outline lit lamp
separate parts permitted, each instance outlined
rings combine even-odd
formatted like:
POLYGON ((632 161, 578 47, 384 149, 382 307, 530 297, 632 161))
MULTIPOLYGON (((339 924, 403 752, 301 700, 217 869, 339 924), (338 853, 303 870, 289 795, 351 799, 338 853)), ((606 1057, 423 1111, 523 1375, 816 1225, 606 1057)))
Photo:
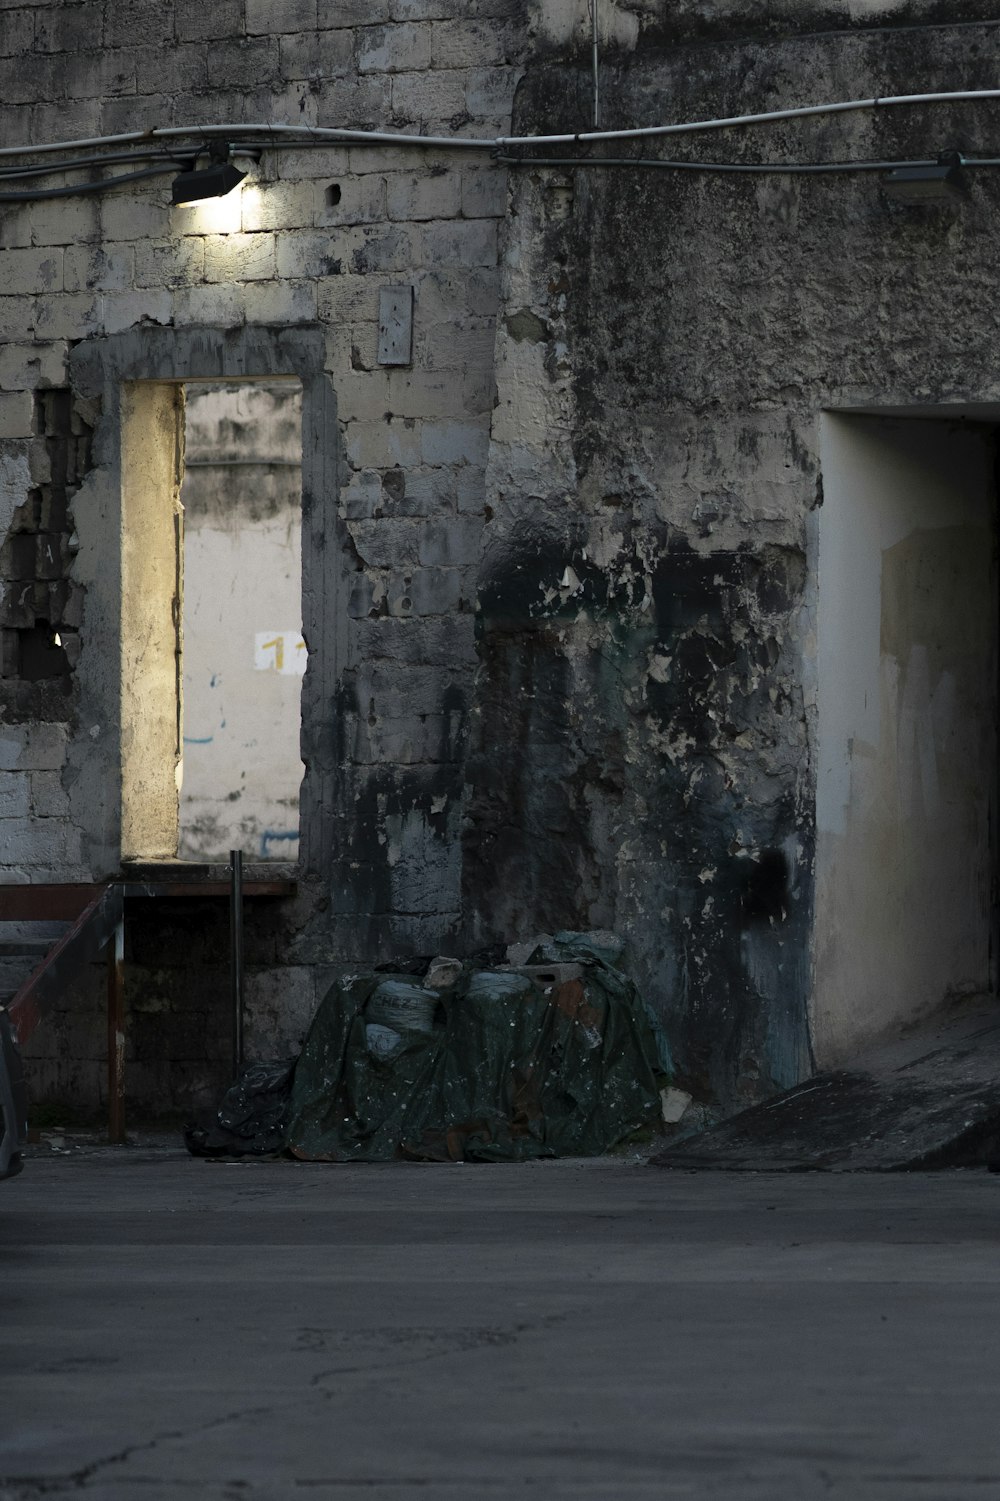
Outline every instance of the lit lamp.
POLYGON ((223 142, 213 142, 209 147, 210 164, 203 168, 194 167, 179 174, 172 182, 172 204, 177 205, 226 195, 241 183, 247 174, 234 166, 229 160, 229 146, 223 142))
POLYGON ((884 192, 898 201, 911 204, 938 203, 949 200, 961 200, 967 196, 967 183, 963 169, 963 158, 958 151, 942 153, 936 164, 894 169, 883 181, 884 192))

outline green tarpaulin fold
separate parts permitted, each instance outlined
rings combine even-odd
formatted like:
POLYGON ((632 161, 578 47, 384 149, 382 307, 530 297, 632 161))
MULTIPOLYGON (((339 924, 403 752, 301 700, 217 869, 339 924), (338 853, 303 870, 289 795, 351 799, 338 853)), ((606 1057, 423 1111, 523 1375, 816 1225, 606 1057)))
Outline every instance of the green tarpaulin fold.
POLYGON ((513 970, 462 970, 454 984, 437 992, 404 975, 355 974, 335 985, 320 1006, 294 1071, 284 1144, 296 1156, 307 1160, 376 1161, 404 1157, 432 1160, 508 1160, 602 1153, 636 1130, 657 1123, 667 1062, 649 1014, 628 978, 614 963, 617 954, 588 935, 563 933, 531 955, 531 962, 556 966, 556 982, 543 987, 513 970), (580 965, 579 974, 558 973, 565 965, 580 965))

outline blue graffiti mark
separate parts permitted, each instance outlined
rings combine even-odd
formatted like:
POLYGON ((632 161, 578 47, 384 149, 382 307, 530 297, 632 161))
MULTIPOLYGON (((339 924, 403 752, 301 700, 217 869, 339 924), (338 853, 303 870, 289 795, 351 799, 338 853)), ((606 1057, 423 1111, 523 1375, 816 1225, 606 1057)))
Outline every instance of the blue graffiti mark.
POLYGON ((217 685, 218 679, 218 675, 214 673, 210 676, 210 682, 209 686, 213 688, 217 685))
POLYGON ((300 838, 298 829, 284 831, 267 829, 260 832, 260 858, 265 859, 270 857, 269 845, 273 842, 296 841, 300 838))
POLYGON ((205 737, 195 737, 183 736, 183 744, 188 745, 207 744, 213 742, 214 736, 210 735, 205 737))

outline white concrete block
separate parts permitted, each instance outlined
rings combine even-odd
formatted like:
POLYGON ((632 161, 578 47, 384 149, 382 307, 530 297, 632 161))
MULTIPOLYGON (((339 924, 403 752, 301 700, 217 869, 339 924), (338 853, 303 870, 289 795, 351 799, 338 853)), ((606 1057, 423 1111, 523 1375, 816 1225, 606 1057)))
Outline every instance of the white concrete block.
POLYGON ((0 344, 0 388, 6 391, 33 390, 37 387, 61 385, 65 383, 68 348, 66 341, 57 340, 30 344, 0 344))
POLYGON ((239 289, 231 285, 215 284, 178 289, 174 296, 174 321, 177 326, 206 324, 228 327, 241 322, 243 307, 239 289))
POLYGON ((337 324, 376 323, 378 314, 378 291, 381 283, 378 277, 363 275, 339 274, 323 281, 318 291, 318 304, 320 317, 325 321, 337 324))
POLYGON ((467 107, 469 113, 476 119, 510 118, 516 86, 524 70, 511 67, 472 69, 464 75, 467 107))
POLYGON ((34 45, 35 25, 35 11, 26 8, 5 12, 3 23, 0 27, 0 56, 18 56, 32 51, 34 45))
POLYGON ((316 321, 316 289, 313 284, 267 283, 250 283, 243 290, 243 304, 246 322, 268 324, 291 324, 316 321))
POLYGON ((324 120, 334 120, 347 128, 369 128, 372 124, 388 120, 391 109, 391 75, 372 74, 362 77, 349 76, 322 81, 316 98, 324 120))
POLYGON ((103 242, 166 239, 170 233, 169 193, 161 188, 159 198, 143 197, 124 189, 102 196, 100 200, 101 237, 103 242))
POLYGON ((96 241, 99 230, 99 210, 94 198, 66 198, 39 202, 31 204, 31 241, 34 246, 79 244, 96 241))
POLYGON ((497 225, 494 219, 467 220, 427 225, 423 230, 423 256, 421 264, 433 266, 495 266, 497 262, 497 225))
POLYGON ((495 318, 499 300, 499 270, 494 267, 468 267, 452 266, 445 269, 428 268, 420 272, 416 280, 417 317, 425 324, 460 320, 467 316, 495 318))
POLYGON ((371 518, 382 501, 382 486, 381 475, 374 469, 364 469, 353 473, 348 484, 342 487, 339 499, 339 510, 346 519, 362 520, 371 518))
POLYGON ((10 296, 0 295, 0 328, 6 336, 16 339, 26 339, 32 336, 35 325, 35 301, 30 295, 10 296))
POLYGON ((486 167, 467 169, 462 173, 462 214, 468 218, 505 217, 507 210, 508 173, 504 168, 494 165, 486 167))
POLYGON ((34 401, 30 390, 0 392, 0 439, 22 438, 31 436, 34 422, 34 401))
POLYGON ((137 287, 167 287, 172 288, 194 285, 204 279, 204 242, 202 238, 186 237, 179 240, 172 239, 159 242, 136 242, 134 247, 114 247, 117 254, 127 253, 134 256, 134 282, 137 287))
POLYGON ((357 56, 359 72, 400 73, 428 69, 431 63, 431 28, 420 24, 404 23, 367 27, 361 30, 357 56))
MULTIPOLYGON (((244 232, 275 230, 285 231, 313 225, 315 209, 315 187, 311 181, 301 182, 281 179, 273 182, 253 182, 240 188, 241 227, 244 232)), ((283 155, 280 160, 282 171, 287 168, 287 160, 283 155)))
POLYGON ((67 734, 65 726, 50 724, 4 726, 0 731, 0 771, 59 770, 64 764, 67 734))
POLYGON ((460 513, 481 514, 485 505, 486 483, 485 468, 474 465, 468 465, 456 470, 457 492, 457 508, 460 513))
POLYGON ((489 444, 489 428, 486 422, 442 422, 424 421, 421 425, 421 459, 427 465, 452 465, 469 464, 485 466, 489 444))
POLYGON ((101 295, 81 294, 56 294, 35 299, 35 326, 37 337, 47 339, 81 339, 97 331, 100 326, 101 310, 101 295))
POLYGON ((309 231, 299 230, 277 236, 276 274, 281 278, 318 278, 336 275, 342 263, 342 254, 338 252, 338 238, 332 230, 309 231))
MULTIPOLYGON (((0 820, 24 818, 28 816, 30 805, 30 782, 28 774, 10 771, 0 772, 0 820)), ((0 822, 0 846, 3 841, 3 823, 0 822)))
POLYGON ((345 435, 348 458, 355 468, 387 469, 397 464, 407 468, 421 462, 421 450, 419 424, 409 419, 386 422, 351 422, 346 425, 345 435))
POLYGON ((177 36, 180 41, 210 39, 223 35, 232 35, 241 28, 243 20, 243 0, 213 0, 212 6, 206 6, 203 0, 174 0, 174 22, 177 36))
MULTIPOLYGON (((20 248, 28 248, 32 246, 30 209, 37 205, 31 204, 20 206, 8 205, 0 222, 0 245, 6 250, 20 248)), ((0 118, 2 118, 2 107, 0 107, 0 118)))
MULTIPOLYGON (((68 858, 73 859, 70 849, 72 831, 61 820, 49 819, 43 821, 25 817, 6 819, 0 825, 0 861, 4 865, 22 866, 28 868, 40 866, 61 870, 68 858)), ((79 835, 76 839, 76 858, 79 859, 79 835)))
POLYGON ((392 78, 392 108, 395 115, 402 119, 414 121, 430 121, 443 123, 458 115, 464 115, 466 108, 466 83, 464 70, 433 70, 398 74, 392 78))
POLYGON ((246 31, 248 35, 314 31, 317 25, 317 0, 246 0, 246 31))
POLYGON ((50 291, 63 290, 63 262, 64 252, 61 247, 52 246, 41 248, 25 248, 4 250, 2 261, 3 272, 0 286, 5 294, 21 296, 31 296, 50 291))
POLYGON ((358 420, 364 422, 378 421, 393 411, 390 402, 388 372, 379 369, 370 371, 343 370, 336 380, 338 415, 342 421, 358 420))
POLYGON ((370 25, 388 20, 390 13, 390 0, 324 0, 322 21, 324 25, 330 27, 350 27, 370 25))
MULTIPOLYGON (((279 44, 279 62, 282 77, 290 80, 346 77, 354 70, 354 32, 348 28, 334 30, 324 30, 318 33, 310 32, 281 36, 279 44)), ((287 157, 282 153, 282 171, 290 179, 297 175, 295 164, 289 165, 287 157)))
POLYGON ((512 41, 509 31, 492 19, 463 19, 437 20, 431 26, 432 65, 436 68, 483 68, 504 62, 512 41))
POLYGON ((344 231, 342 238, 344 271, 361 275, 368 272, 403 272, 412 270, 421 252, 419 231, 400 224, 354 226, 344 231))
POLYGON ((27 742, 28 728, 25 724, 0 728, 0 771, 7 772, 17 770, 21 764, 27 742))
POLYGON ((272 233, 263 232, 251 234, 216 235, 205 237, 204 248, 205 280, 210 283, 216 282, 239 283, 272 279, 275 274, 275 237, 272 233))
POLYGON ((317 149, 283 150, 280 156, 280 169, 283 181, 290 185, 297 185, 306 180, 323 179, 335 180, 350 173, 348 147, 329 144, 317 149))
POLYGON ((465 370, 479 373, 492 372, 494 363, 495 331, 493 320, 479 320, 471 327, 458 322, 433 324, 428 327, 419 326, 416 342, 415 362, 429 371, 465 370))
POLYGON ((150 322, 162 325, 171 324, 173 317, 173 300, 169 290, 146 289, 125 293, 106 293, 103 298, 103 325, 105 334, 113 334, 132 327, 141 322, 150 322))
POLYGON ((134 286, 134 253, 131 244, 119 244, 106 249, 84 246, 70 246, 64 253, 64 291, 78 293, 90 291, 128 291, 134 286))
POLYGON ((386 217, 386 186, 384 177, 376 174, 368 174, 359 177, 342 174, 331 174, 329 180, 315 183, 315 221, 316 225, 343 226, 375 222, 386 217))
POLYGON ((57 771, 35 771, 30 774, 30 801, 32 814, 37 817, 66 817, 69 812, 69 797, 62 784, 61 773, 57 771))
POLYGON ((388 217, 392 220, 423 221, 445 219, 458 215, 461 209, 462 190, 461 175, 456 172, 428 176, 419 170, 404 174, 394 174, 386 180, 387 194, 386 198, 388 217))
POLYGON ((455 508, 456 486, 455 481, 456 473, 453 469, 419 467, 407 471, 403 501, 407 514, 418 516, 432 516, 453 513, 455 508))

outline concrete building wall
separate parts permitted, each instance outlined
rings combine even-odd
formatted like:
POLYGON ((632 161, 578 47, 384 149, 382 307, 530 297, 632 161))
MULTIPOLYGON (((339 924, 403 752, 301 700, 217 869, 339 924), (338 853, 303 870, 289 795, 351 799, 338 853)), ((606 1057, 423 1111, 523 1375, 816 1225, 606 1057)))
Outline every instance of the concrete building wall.
MULTIPOLYGON (((482 526, 498 281, 497 226, 506 208, 506 172, 486 152, 309 146, 265 154, 239 193, 209 206, 170 208, 170 174, 110 191, 5 207, 0 223, 0 508, 3 668, 0 750, 0 881, 94 881, 118 871, 122 854, 121 499, 121 383, 283 373, 313 382, 307 431, 303 606, 311 666, 303 686, 304 821, 298 901, 260 914, 250 945, 250 1034, 271 1051, 293 1045, 329 962, 447 946, 459 922, 462 755, 474 676, 473 597, 482 526), (414 289, 412 361, 396 368, 378 364, 379 292, 400 285, 414 289), (307 336, 310 358, 253 362, 255 330, 267 345, 307 336), (246 358, 200 357, 216 335, 246 358)), ((528 36, 519 0, 382 0, 325 4, 86 3, 7 7, 0 33, 0 124, 5 145, 48 142, 156 127, 260 120, 489 138, 507 129, 528 36)), ((225 980, 216 933, 181 944, 171 920, 142 912, 129 921, 134 1101, 140 1106, 202 1097, 225 1078, 225 980)), ((73 1031, 38 1041, 85 1063, 50 1068, 38 1088, 94 1100, 102 1042, 99 991, 73 1031)))
MULTIPOLYGON (((303 617, 310 661, 303 688, 301 855, 298 898, 258 920, 251 959, 251 1023, 261 1048, 290 1045, 330 963, 492 945, 560 925, 615 925, 627 936, 635 974, 664 1022, 686 1087, 729 1106, 798 1079, 811 1067, 815 889, 817 512, 824 502, 819 435, 823 410, 995 402, 996 178, 978 173, 966 206, 910 210, 883 197, 876 174, 800 177, 502 165, 488 155, 355 144, 266 152, 239 194, 195 209, 169 207, 169 178, 4 211, 0 411, 5 724, 0 741, 0 869, 5 880, 91 879, 116 871, 121 854, 121 384, 294 376, 303 382, 303 617), (379 365, 379 292, 400 285, 414 290, 412 364, 379 365)), ((0 71, 5 139, 43 141, 171 123, 268 120, 490 137, 516 130, 576 134, 592 120, 588 6, 575 0, 410 0, 122 6, 89 0, 6 10, 0 71)), ((993 85, 995 19, 985 3, 646 0, 599 10, 602 122, 626 127, 896 92, 993 85)), ((834 115, 670 141, 679 157, 744 162, 921 156, 991 138, 998 107, 954 104, 834 115)), ((170 1059, 213 1058, 215 975, 174 972, 153 919, 135 928, 130 962, 147 1098, 181 1099, 170 1059), (171 1044, 172 995, 198 993, 182 1049, 171 1044)), ((199 953, 210 967, 216 933, 206 918, 199 953)), ((197 1076, 203 1090, 224 1070, 212 1063, 197 1076)))
MULTIPOLYGON (((819 436, 823 410, 996 402, 992 297, 998 179, 980 172, 965 203, 909 208, 886 197, 878 174, 800 176, 539 166, 514 173, 497 344, 497 393, 488 478, 489 525, 479 588, 480 714, 470 756, 465 868, 466 914, 478 942, 560 925, 612 924, 627 936, 637 977, 663 1017, 685 1088, 731 1105, 795 1082, 812 1068, 813 935, 824 922, 815 885, 817 519, 825 503, 819 436)), ((996 28, 980 6, 689 5, 643 10, 635 49, 602 74, 603 123, 622 128, 941 88, 989 88, 996 28)), ((843 114, 615 147, 615 153, 738 163, 934 158, 949 143, 985 139, 996 127, 995 105, 954 105, 843 114)), ((588 58, 581 50, 575 68, 557 60, 531 68, 518 96, 517 131, 574 130, 588 95, 588 58)), ((840 1050, 901 1019, 902 1004, 880 1009, 884 974, 865 969, 837 1040, 840 1050)))

